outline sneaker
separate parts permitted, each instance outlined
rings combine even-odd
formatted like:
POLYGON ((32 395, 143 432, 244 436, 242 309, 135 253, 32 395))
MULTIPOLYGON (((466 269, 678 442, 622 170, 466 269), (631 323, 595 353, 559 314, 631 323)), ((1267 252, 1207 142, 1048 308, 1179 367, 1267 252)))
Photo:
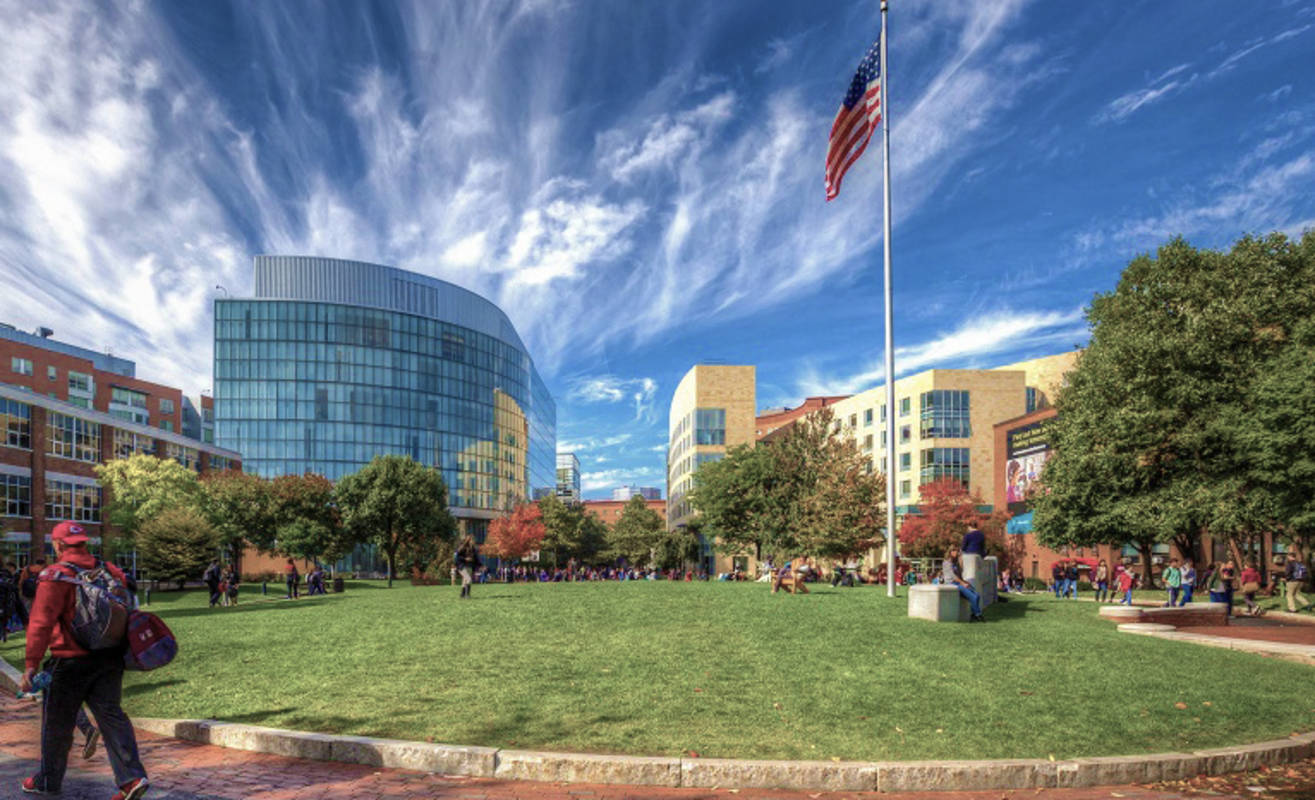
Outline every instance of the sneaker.
POLYGON ((120 791, 113 796, 112 800, 137 800, 143 797, 149 787, 149 781, 145 778, 141 778, 128 783, 120 787, 120 791))
POLYGON ((56 791, 50 791, 43 788, 38 788, 37 783, 37 778, 35 776, 24 779, 20 787, 24 793, 39 795, 56 795, 61 792, 56 791))
POLYGON ((82 752, 82 757, 88 760, 92 758, 95 754, 100 735, 98 730, 93 728, 91 732, 87 735, 82 752))

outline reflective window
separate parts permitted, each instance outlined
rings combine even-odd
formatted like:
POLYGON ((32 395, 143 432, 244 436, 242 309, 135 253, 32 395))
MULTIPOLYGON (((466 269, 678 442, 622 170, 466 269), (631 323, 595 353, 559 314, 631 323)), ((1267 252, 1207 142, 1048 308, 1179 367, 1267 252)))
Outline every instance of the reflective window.
POLYGON ((931 448, 920 451, 920 486, 945 478, 952 478, 961 482, 966 488, 970 484, 970 452, 968 448, 931 448))
POLYGON ((142 434, 116 428, 114 432, 114 458, 128 458, 137 453, 155 455, 155 439, 142 434))
POLYGON ((0 506, 5 516, 24 517, 31 517, 31 478, 27 476, 0 474, 0 506))
POLYGON ((47 413, 46 438, 46 454, 91 463, 100 461, 101 431, 100 424, 52 411, 47 413))
POLYGON ((920 394, 920 438, 969 438, 971 434, 969 392, 954 390, 934 390, 920 394))
POLYGON ((15 357, 11 357, 11 371, 20 375, 32 376, 33 372, 33 363, 30 359, 15 357))
POLYGON ((0 398, 0 432, 4 437, 3 442, 6 446, 31 449, 30 406, 5 398, 0 398))
POLYGON ((100 522, 101 496, 101 489, 97 486, 46 479, 45 488, 46 495, 45 510, 46 518, 50 520, 70 520, 82 522, 100 522))
POLYGON ((725 409, 695 409, 695 445, 725 445, 725 409))

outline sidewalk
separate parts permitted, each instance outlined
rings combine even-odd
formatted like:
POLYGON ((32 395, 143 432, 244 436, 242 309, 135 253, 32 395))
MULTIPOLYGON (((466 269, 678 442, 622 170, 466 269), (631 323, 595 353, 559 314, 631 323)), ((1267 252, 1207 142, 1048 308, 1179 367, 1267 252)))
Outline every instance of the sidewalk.
MULTIPOLYGON (((1128 786, 1074 789, 899 794, 798 792, 770 790, 670 789, 646 787, 531 783, 440 776, 424 773, 295 759, 188 743, 144 733, 139 734, 142 756, 152 781, 151 800, 333 800, 338 797, 365 800, 417 800, 421 798, 450 798, 460 800, 622 800, 626 798, 711 799, 837 800, 844 798, 882 800, 1100 800, 1119 798, 1130 800, 1169 800, 1186 797, 1241 798, 1284 798, 1315 797, 1315 759, 1290 768, 1219 778, 1206 778, 1158 788, 1128 786), (1260 796, 1246 787, 1267 784, 1274 780, 1295 785, 1296 794, 1273 787, 1260 796)), ((22 797, 17 784, 35 770, 39 756, 39 706, 0 692, 0 798, 22 797)), ((75 748, 61 796, 67 800, 106 800, 113 793, 112 778, 102 748, 92 761, 82 761, 75 748)))

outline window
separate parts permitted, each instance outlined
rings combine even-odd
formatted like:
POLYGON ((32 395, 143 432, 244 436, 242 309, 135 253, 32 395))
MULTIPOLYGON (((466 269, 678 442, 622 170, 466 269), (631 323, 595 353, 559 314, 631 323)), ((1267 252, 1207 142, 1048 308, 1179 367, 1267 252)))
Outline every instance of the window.
POLYGON ((970 481, 970 452, 968 448, 931 448, 920 451, 920 484, 924 485, 945 478, 951 478, 957 480, 967 487, 970 481))
POLYGON ((911 410, 911 398, 905 397, 900 399, 899 403, 900 411, 900 417, 904 417, 909 415, 911 410))
POLYGON ((884 403, 880 407, 880 421, 885 422, 887 418, 887 407, 884 403))
POLYGON ((46 518, 52 520, 71 520, 81 522, 100 522, 101 498, 101 490, 98 486, 47 479, 46 484, 46 518))
POLYGON ((128 458, 137 453, 155 455, 155 439, 138 433, 115 428, 114 435, 114 458, 128 458))
POLYGON ((91 404, 89 399, 84 397, 71 396, 66 400, 70 404, 85 409, 91 409, 91 404))
POLYGON ((853 428, 857 428, 857 414, 851 414, 849 418, 849 427, 853 428))
POLYGON ((164 415, 171 415, 175 413, 175 404, 171 398, 160 398, 160 413, 164 415))
POLYGON ((129 389, 116 386, 112 388, 111 401, 112 403, 124 405, 142 409, 147 409, 147 394, 129 389))
POLYGON ((234 465, 233 460, 227 457, 211 454, 209 458, 209 468, 211 472, 223 472, 233 469, 234 465))
POLYGON ((954 390, 935 390, 922 393, 920 397, 920 438, 969 438, 971 434, 969 392, 954 390))
POLYGON ((47 374, 48 380, 53 381, 57 380, 57 368, 54 366, 47 366, 47 374))
POLYGON ((1030 413, 1036 411, 1038 408, 1038 392, 1036 388, 1032 387, 1026 387, 1026 413, 1030 413))
POLYGON ((15 357, 11 357, 11 370, 16 374, 31 376, 33 373, 33 362, 29 359, 15 357))
POLYGON ((864 437, 863 448, 865 450, 872 450, 874 442, 874 438, 872 434, 868 434, 864 437))
POLYGON ((70 392, 75 392, 88 393, 92 392, 92 379, 90 375, 74 371, 68 372, 68 388, 70 392))
POLYGON ((161 420, 159 425, 161 429, 172 433, 174 429, 173 422, 170 418, 161 420))
POLYGON ((174 460, 184 466, 197 471, 200 469, 199 451, 193 448, 183 446, 170 443, 166 443, 166 457, 174 460))
POLYGON ((911 494, 911 482, 907 480, 900 481, 899 490, 899 498, 908 498, 911 494))
POLYGON ((4 437, 2 442, 5 446, 31 449, 30 420, 30 406, 4 398, 0 398, 0 434, 4 437))
POLYGON ((911 470, 911 453, 906 452, 899 454, 899 472, 906 472, 911 470))
POLYGON ((873 409, 866 409, 864 412, 864 426, 871 426, 873 422, 874 414, 873 409))
POLYGON ((884 428, 880 434, 880 446, 884 449, 887 445, 887 432, 884 428))
POLYGON ((899 441, 901 444, 911 442, 911 425, 904 425, 900 427, 900 434, 899 441))
POLYGON ((697 453, 695 456, 695 470, 704 463, 720 461, 724 459, 724 454, 720 453, 697 453))
POLYGON ((31 517, 31 478, 27 476, 0 474, 0 510, 5 516, 22 517, 31 517))
POLYGON ((725 409, 695 409, 695 445, 725 445, 725 409))
POLYGON ((100 424, 56 412, 48 412, 46 428, 47 442, 46 454, 91 463, 99 462, 101 439, 100 424))

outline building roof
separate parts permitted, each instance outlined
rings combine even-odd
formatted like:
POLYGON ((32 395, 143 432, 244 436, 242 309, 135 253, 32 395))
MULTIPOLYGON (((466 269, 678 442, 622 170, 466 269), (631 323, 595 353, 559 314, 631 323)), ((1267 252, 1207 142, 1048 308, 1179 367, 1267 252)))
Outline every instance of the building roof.
MULTIPOLYGON (((0 338, 22 344, 87 360, 96 369, 126 377, 135 378, 136 365, 133 361, 59 341, 48 336, 26 333, 9 324, 0 323, 0 338)), ((53 336, 53 330, 41 329, 53 336)))

